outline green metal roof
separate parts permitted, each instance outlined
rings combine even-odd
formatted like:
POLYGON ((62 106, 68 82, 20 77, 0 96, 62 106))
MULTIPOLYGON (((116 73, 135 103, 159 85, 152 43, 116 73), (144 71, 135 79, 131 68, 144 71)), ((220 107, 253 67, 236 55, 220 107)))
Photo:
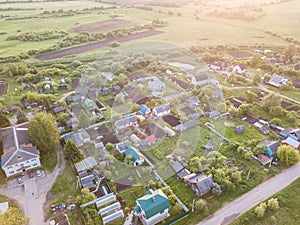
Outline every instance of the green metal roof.
POLYGON ((148 219, 161 212, 165 210, 166 209, 170 208, 170 204, 168 198, 160 194, 161 193, 154 192, 153 194, 149 195, 147 195, 137 200, 137 201, 141 208, 144 212, 146 217, 146 219, 148 219))

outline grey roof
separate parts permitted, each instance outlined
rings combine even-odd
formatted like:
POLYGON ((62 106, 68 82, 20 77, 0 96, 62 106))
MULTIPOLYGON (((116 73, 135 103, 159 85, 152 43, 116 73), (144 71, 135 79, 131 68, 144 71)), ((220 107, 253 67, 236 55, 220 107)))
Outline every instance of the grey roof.
POLYGON ((154 108, 157 113, 159 113, 167 111, 171 109, 170 104, 163 104, 165 105, 161 105, 154 108))
POLYGON ((80 87, 75 89, 75 93, 78 94, 84 95, 88 94, 88 88, 84 87, 80 87))
POLYGON ((282 76, 275 74, 273 74, 268 83, 272 85, 279 86, 288 80, 282 76))
POLYGON ((183 168, 184 170, 184 168, 180 162, 176 161, 171 164, 171 165, 173 169, 176 173, 180 172, 183 168))
POLYGON ((185 100, 186 103, 192 106, 194 106, 200 104, 200 101, 198 97, 197 96, 193 96, 191 97, 190 97, 186 99, 185 100))
POLYGON ((239 126, 234 129, 236 133, 240 134, 241 133, 245 131, 245 129, 244 125, 241 125, 239 126))
POLYGON ((54 113, 57 113, 62 112, 66 109, 62 106, 58 106, 60 107, 57 107, 53 109, 54 113))
POLYGON ((196 188, 198 191, 198 195, 201 196, 208 192, 209 192, 212 187, 213 181, 211 176, 208 176, 204 174, 198 174, 194 176, 189 178, 188 181, 192 186, 196 187, 196 188))
POLYGON ((27 130, 28 123, 20 125, 14 127, 3 130, 2 131, 2 142, 4 154, 1 157, 2 166, 7 166, 17 164, 15 163, 26 161, 34 158, 39 157, 39 152, 35 146, 32 146, 30 142, 29 143, 28 128, 27 130))
POLYGON ((120 152, 125 152, 126 149, 130 146, 130 142, 128 140, 117 144, 116 145, 116 149, 120 152))
POLYGON ((280 142, 278 141, 273 141, 275 142, 271 142, 265 146, 268 146, 269 147, 271 151, 276 153, 279 146, 280 146, 280 142))
POLYGON ((176 131, 182 132, 183 131, 187 129, 189 129, 193 127, 197 126, 197 121, 195 120, 191 120, 184 123, 185 124, 180 124, 176 126, 176 131))
POLYGON ((136 121, 136 119, 135 115, 131 115, 133 116, 126 117, 122 119, 115 121, 115 126, 117 126, 117 127, 125 125, 136 121))
POLYGON ((165 88, 165 83, 163 82, 159 79, 155 77, 156 78, 152 78, 154 79, 148 81, 148 88, 151 90, 161 90, 165 88))
POLYGON ((190 170, 184 169, 178 173, 177 172, 177 176, 181 179, 183 179, 185 176, 190 174, 192 172, 188 171, 190 170))

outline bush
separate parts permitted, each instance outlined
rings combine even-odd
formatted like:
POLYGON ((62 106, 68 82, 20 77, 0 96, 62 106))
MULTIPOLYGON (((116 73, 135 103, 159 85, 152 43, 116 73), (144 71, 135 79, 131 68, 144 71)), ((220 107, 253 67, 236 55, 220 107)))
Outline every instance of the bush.
POLYGON ((119 47, 121 44, 118 42, 111 42, 109 46, 112 47, 119 47))

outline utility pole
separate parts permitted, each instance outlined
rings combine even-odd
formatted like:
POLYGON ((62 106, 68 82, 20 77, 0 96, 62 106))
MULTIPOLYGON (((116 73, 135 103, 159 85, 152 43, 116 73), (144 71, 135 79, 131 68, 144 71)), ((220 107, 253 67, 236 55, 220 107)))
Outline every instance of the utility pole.
POLYGON ((250 173, 251 171, 250 170, 248 171, 247 180, 249 180, 250 173))

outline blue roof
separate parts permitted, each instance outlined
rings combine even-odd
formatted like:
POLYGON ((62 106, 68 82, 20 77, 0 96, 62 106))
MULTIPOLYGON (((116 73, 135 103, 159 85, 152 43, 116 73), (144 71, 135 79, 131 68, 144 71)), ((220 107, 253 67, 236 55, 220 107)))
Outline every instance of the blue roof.
POLYGON ((128 147, 125 152, 125 154, 126 156, 131 155, 132 155, 132 161, 135 162, 138 160, 139 156, 135 150, 133 148, 129 147, 128 147))
POLYGON ((143 105, 142 104, 140 111, 139 112, 143 115, 145 115, 149 109, 145 106, 143 105))

